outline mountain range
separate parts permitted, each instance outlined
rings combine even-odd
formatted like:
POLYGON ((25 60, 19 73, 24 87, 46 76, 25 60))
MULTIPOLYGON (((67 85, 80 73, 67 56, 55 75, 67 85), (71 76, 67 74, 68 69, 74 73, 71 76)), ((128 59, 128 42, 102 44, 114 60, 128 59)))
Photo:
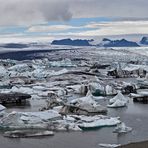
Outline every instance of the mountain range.
POLYGON ((50 44, 55 45, 65 45, 78 46, 92 46, 90 42, 94 41, 92 40, 94 39, 90 40, 86 40, 78 39, 74 40, 70 39, 64 39, 60 40, 55 40, 50 44))
POLYGON ((112 40, 105 38, 104 38, 101 43, 98 44, 98 46, 105 47, 139 47, 139 45, 135 42, 129 41, 124 39, 118 40, 112 40))
POLYGON ((51 44, 54 45, 64 45, 79 46, 90 46, 105 47, 139 47, 144 45, 148 45, 148 37, 143 37, 139 43, 133 41, 129 41, 125 39, 117 40, 112 40, 107 38, 103 38, 101 42, 95 45, 94 45, 91 43, 95 40, 91 39, 93 40, 89 40, 75 39, 76 40, 69 39, 53 40, 51 44))

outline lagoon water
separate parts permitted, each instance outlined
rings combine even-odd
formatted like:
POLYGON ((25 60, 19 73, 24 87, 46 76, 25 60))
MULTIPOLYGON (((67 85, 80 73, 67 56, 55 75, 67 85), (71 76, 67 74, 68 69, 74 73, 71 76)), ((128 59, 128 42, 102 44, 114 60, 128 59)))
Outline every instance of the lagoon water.
MULTIPOLYGON (((133 131, 129 133, 125 134, 119 134, 113 133, 114 127, 112 127, 102 128, 97 130, 80 132, 58 132, 52 137, 30 138, 11 139, 3 137, 2 132, 0 135, 0 148, 99 148, 99 144, 101 143, 114 144, 126 144, 131 142, 135 142, 139 141, 148 140, 148 105, 146 104, 133 103, 133 102, 134 101, 130 100, 128 107, 124 108, 114 109, 108 109, 108 115, 111 116, 119 116, 121 119, 121 121, 125 122, 127 126, 133 127, 133 131)), ((34 104, 33 108, 19 108, 18 107, 9 109, 7 110, 13 111, 11 110, 24 111, 29 111, 34 110, 34 108, 37 108, 38 104, 33 103, 32 105, 34 104)), ((108 101, 103 101, 100 103, 106 104, 107 102, 108 101)))

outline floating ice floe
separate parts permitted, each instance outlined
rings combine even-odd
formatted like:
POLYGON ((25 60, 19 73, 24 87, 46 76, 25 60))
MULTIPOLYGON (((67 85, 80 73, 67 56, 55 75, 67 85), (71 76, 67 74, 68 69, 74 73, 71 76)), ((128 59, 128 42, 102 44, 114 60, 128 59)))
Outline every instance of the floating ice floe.
POLYGON ((52 108, 54 109, 52 110, 58 111, 56 112, 60 112, 60 110, 61 110, 63 106, 56 106, 52 108))
POLYGON ((89 90, 93 95, 94 96, 101 96, 105 94, 105 92, 103 84, 100 83, 102 82, 92 82, 88 84, 88 88, 89 90))
POLYGON ((0 104, 0 116, 6 115, 5 114, 6 112, 5 111, 6 107, 0 104))
POLYGON ((135 84, 124 82, 123 81, 123 85, 121 89, 122 93, 125 94, 136 93, 137 87, 137 85, 135 84))
POLYGON ((10 90, 10 92, 15 92, 29 94, 34 94, 34 90, 30 87, 19 87, 13 86, 10 90))
POLYGON ((60 61, 54 61, 49 63, 50 66, 55 67, 75 67, 77 66, 71 63, 73 62, 69 59, 68 58, 64 59, 60 61))
POLYGON ((134 102, 137 102, 147 104, 148 102, 148 93, 146 89, 145 91, 141 90, 143 91, 138 91, 137 94, 132 93, 131 92, 130 97, 132 97, 134 102))
POLYGON ((117 94, 117 90, 115 90, 112 86, 108 85, 105 87, 106 93, 106 95, 113 95, 117 94))
POLYGON ((21 74, 21 72, 30 71, 31 69, 31 68, 28 64, 24 63, 26 64, 19 64, 12 66, 9 68, 7 69, 10 71, 20 72, 21 74))
POLYGON ((33 86, 33 89, 39 91, 45 91, 49 88, 47 88, 43 86, 37 85, 38 86, 33 86))
POLYGON ((52 136, 55 134, 51 131, 32 131, 28 130, 30 131, 24 130, 26 131, 22 130, 16 130, 14 131, 8 131, 4 133, 4 137, 15 138, 26 138, 33 137, 48 136, 52 136))
POLYGON ((50 72, 49 71, 44 69, 45 68, 37 68, 32 72, 32 76, 35 78, 39 79, 47 77, 50 72))
POLYGON ((116 133, 125 133, 133 131, 132 130, 132 128, 130 127, 128 127, 124 124, 126 123, 120 122, 122 123, 119 123, 113 132, 116 133))
POLYGON ((118 92, 118 94, 113 98, 109 100, 109 105, 107 105, 107 107, 114 108, 123 107, 127 106, 128 102, 128 99, 121 94, 123 93, 118 92))
POLYGON ((0 111, 2 111, 6 109, 6 107, 4 107, 4 106, 0 104, 0 111))
POLYGON ((93 97, 90 92, 88 93, 87 94, 85 97, 80 97, 82 98, 75 99, 70 102, 72 104, 78 104, 76 103, 81 104, 89 104, 96 105, 97 103, 97 102, 93 100, 93 97))
POLYGON ((49 76, 56 76, 67 73, 69 71, 67 69, 63 69, 59 71, 53 71, 53 73, 49 76))
POLYGON ((47 110, 49 111, 39 112, 13 112, 8 114, 2 118, 1 117, 0 124, 0 128, 5 129, 48 129, 50 121, 55 121, 53 120, 61 119, 61 115, 57 112, 53 110, 47 110))
POLYGON ((77 115, 67 115, 63 117, 63 120, 58 120, 54 122, 59 123, 58 125, 57 123, 56 129, 59 130, 69 130, 76 131, 87 130, 91 130, 95 128, 95 129, 98 128, 111 126, 115 126, 121 122, 118 117, 111 117, 100 115, 93 116, 77 115))
POLYGON ((69 90, 71 90, 75 93, 83 95, 87 95, 86 94, 88 90, 87 85, 81 84, 77 85, 74 85, 65 87, 69 90))
POLYGON ((27 77, 27 78, 32 76, 32 72, 28 71, 21 72, 15 71, 9 71, 9 76, 10 78, 19 77, 27 77))
POLYGON ((6 76, 8 72, 6 68, 4 66, 0 66, 0 77, 2 77, 6 76))
POLYGON ((55 93, 51 93, 49 96, 49 99, 46 100, 47 105, 40 110, 47 110, 55 108, 53 107, 58 107, 62 106, 61 109, 63 106, 61 105, 64 105, 63 99, 62 101, 55 93))
POLYGON ((25 80, 24 80, 20 78, 14 78, 11 80, 11 84, 16 85, 18 84, 23 85, 25 84, 25 80))
POLYGON ((100 147, 109 148, 116 148, 122 145, 120 144, 99 144, 100 147))
MULTIPOLYGON (((100 116, 101 117, 97 116, 95 118, 97 119, 94 119, 94 116, 92 122, 90 117, 90 120, 89 117, 85 119, 86 121, 79 125, 79 127, 85 130, 86 129, 90 129, 97 128, 106 127, 115 126, 121 122, 118 117, 114 117, 100 116)), ((82 120, 84 120, 83 118, 82 120)))
POLYGON ((56 128, 54 129, 61 131, 82 131, 82 130, 76 122, 76 120, 75 119, 71 119, 71 118, 67 116, 62 120, 58 120, 55 122, 55 126, 56 128))
POLYGON ((53 71, 47 70, 44 68, 43 69, 39 68, 40 69, 36 69, 32 72, 32 76, 36 78, 44 78, 48 77, 61 75, 66 73, 69 71, 67 69, 63 69, 58 71, 51 70, 53 71))
POLYGON ((99 104, 94 100, 92 95, 90 94, 88 95, 87 95, 84 97, 72 100, 70 103, 71 104, 65 104, 61 110, 61 112, 59 113, 64 114, 69 114, 84 115, 92 115, 106 113, 107 111, 106 107, 104 107, 99 104))
POLYGON ((80 127, 79 129, 79 123, 78 125, 76 119, 73 118, 69 116, 62 117, 56 110, 47 110, 49 111, 37 112, 14 112, 7 114, 2 118, 0 120, 0 129, 9 130, 27 130, 31 129, 44 130, 52 130, 65 131, 69 130, 74 131, 81 131, 80 127))

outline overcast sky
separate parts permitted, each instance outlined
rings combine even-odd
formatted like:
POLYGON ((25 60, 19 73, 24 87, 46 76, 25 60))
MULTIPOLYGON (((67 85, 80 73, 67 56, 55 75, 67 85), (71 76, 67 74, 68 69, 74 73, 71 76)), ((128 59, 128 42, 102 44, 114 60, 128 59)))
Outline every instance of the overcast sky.
POLYGON ((37 38, 37 36, 40 38, 48 39, 48 37, 51 39, 58 36, 76 36, 81 37, 111 35, 121 35, 128 34, 126 35, 135 34, 148 34, 148 28, 147 30, 148 22, 148 13, 147 9, 148 5, 148 0, 4 0, 0 0, 0 39, 7 39, 8 37, 15 38, 37 38))

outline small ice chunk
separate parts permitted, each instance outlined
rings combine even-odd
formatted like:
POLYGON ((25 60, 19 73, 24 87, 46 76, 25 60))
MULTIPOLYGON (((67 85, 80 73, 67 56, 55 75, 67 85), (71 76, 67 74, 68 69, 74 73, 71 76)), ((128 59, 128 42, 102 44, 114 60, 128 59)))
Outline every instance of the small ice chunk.
POLYGON ((130 127, 128 127, 124 124, 126 123, 121 122, 123 123, 119 123, 113 132, 116 133, 125 133, 133 131, 132 130, 132 128, 130 127))
POLYGON ((106 89, 106 94, 108 95, 112 95, 117 94, 117 92, 112 86, 108 85, 107 85, 105 89, 106 89))
POLYGON ((6 112, 5 111, 6 107, 0 104, 0 116, 3 116, 6 112))
POLYGON ((0 104, 0 112, 6 109, 6 107, 0 104))
POLYGON ((99 146, 106 148, 115 148, 121 146, 120 144, 99 144, 99 146))

